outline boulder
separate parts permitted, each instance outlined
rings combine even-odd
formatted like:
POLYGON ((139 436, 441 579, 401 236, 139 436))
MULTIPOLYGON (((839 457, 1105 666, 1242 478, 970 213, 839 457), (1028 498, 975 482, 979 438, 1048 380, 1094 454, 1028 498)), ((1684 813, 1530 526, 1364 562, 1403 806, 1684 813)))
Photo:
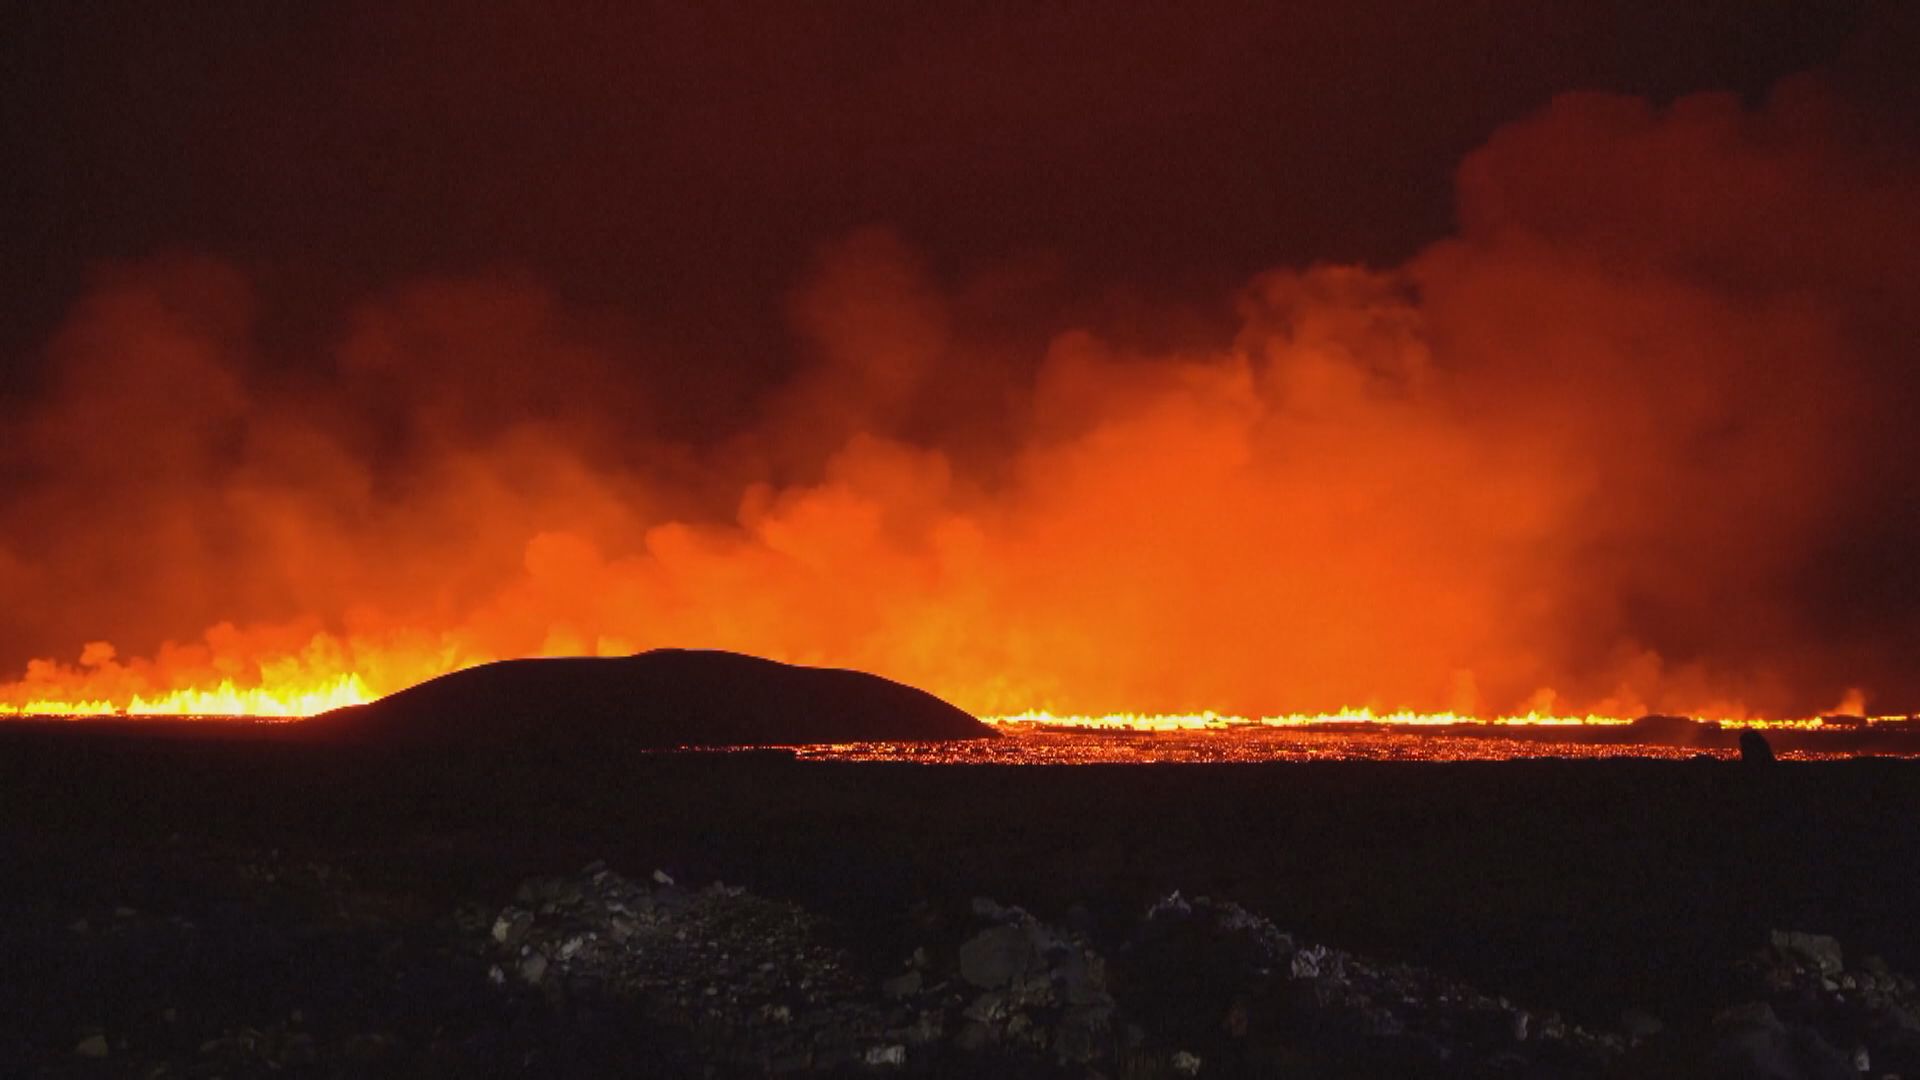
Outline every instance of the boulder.
POLYGON ((1776 760, 1768 740, 1757 731, 1750 729, 1741 732, 1738 740, 1742 764, 1749 766, 1772 766, 1776 760))
POLYGON ((1783 959, 1811 969, 1824 976, 1838 976, 1844 969, 1843 956, 1840 943, 1831 936, 1803 932, 1774 930, 1769 935, 1770 944, 1783 959))
POLYGON ((1851 1057, 1839 1051, 1809 1027, 1784 1024, 1768 1004, 1756 1002, 1730 1007, 1715 1016, 1712 1042, 1707 1063, 1711 1075, 1746 1080, 1852 1080, 1856 1075, 1851 1057))
POLYGON ((962 944, 959 950, 959 966, 962 977, 970 984, 985 989, 1005 987, 1037 965, 1039 960, 1031 938, 1025 928, 1017 925, 1003 925, 987 929, 962 944))

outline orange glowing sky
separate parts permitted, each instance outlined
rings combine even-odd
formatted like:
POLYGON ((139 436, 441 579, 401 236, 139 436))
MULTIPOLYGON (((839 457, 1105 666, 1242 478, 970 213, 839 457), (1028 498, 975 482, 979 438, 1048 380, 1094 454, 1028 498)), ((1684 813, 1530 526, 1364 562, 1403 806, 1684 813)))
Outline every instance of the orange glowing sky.
MULTIPOLYGON (((978 714, 1226 714, 1252 717, 1374 709, 1456 714, 1728 717, 1910 711, 1919 704, 1912 341, 1920 339, 1920 158, 1916 142, 1860 106, 1840 74, 1789 75, 1741 96, 1708 89, 1658 100, 1560 91, 1502 117, 1448 151, 1453 223, 1375 258, 1298 250, 1177 285, 1086 266, 1097 244, 1061 234, 1035 248, 1015 234, 1082 201, 1137 226, 1148 245, 1154 185, 1131 172, 1154 163, 1203 185, 1214 171, 1139 99, 1135 158, 1073 171, 1080 189, 1007 198, 966 252, 885 169, 915 169, 903 146, 961 155, 991 189, 989 162, 1053 161, 1073 135, 1076 99, 1035 66, 1024 96, 827 102, 808 68, 780 69, 750 99, 846 108, 846 128, 753 140, 722 121, 746 105, 637 86, 629 104, 655 108, 663 160, 744 186, 766 176, 849 191, 849 205, 815 211, 803 252, 756 292, 729 278, 684 326, 647 315, 646 287, 596 294, 539 260, 445 253, 402 270, 346 277, 327 304, 292 295, 290 267, 348 259, 373 242, 342 225, 339 248, 255 205, 259 225, 291 246, 271 258, 217 243, 109 244, 26 349, 33 374, 0 394, 0 710, 309 713, 511 656, 620 653, 661 646, 722 648, 876 672, 935 692, 978 714), (872 145, 879 178, 870 192, 809 155, 872 145), (738 330, 762 307, 777 328, 770 338, 738 330)), ((1286 199, 1317 170, 1380 167, 1341 157, 1361 145, 1286 127, 1297 153, 1245 149, 1269 185, 1231 206, 1286 199)), ((554 164, 553 184, 584 194, 622 236, 676 229, 674 215, 626 204, 591 170, 643 168, 582 151, 554 164)), ((1167 75, 1224 126, 1239 102, 1198 52, 1167 75)), ((769 204, 755 189, 706 185, 746 237, 769 204)), ((1216 224, 1170 180, 1163 228, 1210 236, 1216 224)), ((1291 229, 1311 248, 1319 214, 1246 210, 1238 230, 1291 229)), ((684 241, 695 278, 736 236, 723 226, 684 241)), ((475 167, 445 182, 477 201, 516 174, 475 167)), ((412 83, 352 82, 400 100, 439 100, 412 83)), ((998 39, 911 40, 952 59, 998 39)), ((335 194, 264 174, 290 205, 335 194)), ((394 147, 398 184, 436 171, 394 147)))

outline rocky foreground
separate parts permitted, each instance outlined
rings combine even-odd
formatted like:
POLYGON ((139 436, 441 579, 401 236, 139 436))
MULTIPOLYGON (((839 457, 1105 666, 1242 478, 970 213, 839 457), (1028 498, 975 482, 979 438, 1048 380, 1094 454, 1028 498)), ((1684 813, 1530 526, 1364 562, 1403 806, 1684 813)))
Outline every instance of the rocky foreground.
POLYGON ((1920 1076, 1920 999, 1913 980, 1872 957, 1850 958, 1830 936, 1776 931, 1732 973, 1741 992, 1689 1027, 1632 1009, 1608 1025, 1580 1025, 1427 969, 1368 958, 1294 936, 1235 903, 1170 893, 1118 928, 1097 929, 1076 909, 1050 921, 986 897, 906 914, 918 940, 891 959, 848 952, 845 932, 800 906, 715 882, 690 889, 663 871, 631 875, 598 863, 437 913, 406 911, 407 899, 363 886, 343 869, 263 855, 234 867, 195 912, 115 908, 78 915, 11 975, 43 979, 31 1025, 0 1042, 13 1073, 166 1077, 516 1072, 531 1075, 1000 1075, 1097 1077, 1264 1076, 1658 1076, 1795 1077, 1920 1076))
POLYGON ((383 756, 349 744, 0 729, 0 1076, 759 1075, 774 1073, 1094 1076, 1920 1076, 1912 1039, 1920 1004, 1898 973, 1919 971, 1920 765, 1895 760, 1781 764, 1765 771, 1707 762, 998 767, 800 761, 778 754, 452 758, 410 747, 383 756))

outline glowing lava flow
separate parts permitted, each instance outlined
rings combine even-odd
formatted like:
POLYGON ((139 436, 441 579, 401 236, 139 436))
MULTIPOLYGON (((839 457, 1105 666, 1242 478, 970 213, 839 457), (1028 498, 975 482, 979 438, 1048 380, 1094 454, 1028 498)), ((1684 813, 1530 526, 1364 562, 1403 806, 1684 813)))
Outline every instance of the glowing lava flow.
POLYGON ((1497 717, 1490 720, 1451 712, 1427 713, 1403 710, 1377 712, 1369 708, 1351 708, 1329 713, 1313 714, 1296 713, 1256 718, 1220 714, 1212 711, 1188 714, 1156 714, 1058 715, 1041 710, 986 718, 986 722, 999 726, 1027 726, 1100 731, 1178 731, 1229 730, 1259 727, 1274 728, 1297 728, 1330 725, 1371 725, 1415 727, 1440 727, 1465 725, 1592 726, 1619 726, 1632 722, 1627 719, 1598 716, 1557 716, 1539 713, 1497 717))
POLYGON ((123 707, 104 700, 30 700, 20 704, 0 704, 0 717, 84 718, 110 716, 149 717, 253 717, 291 720, 308 717, 340 707, 366 703, 378 698, 357 674, 348 673, 304 687, 239 687, 227 679, 210 689, 194 688, 178 690, 150 698, 136 694, 123 707))
MULTIPOLYGON (((1349 708, 1334 712, 1247 717, 1209 711, 1171 714, 1117 713, 1100 715, 1056 713, 1040 710, 981 717, 988 724, 1007 731, 1048 730, 1121 733, 1226 732, 1247 730, 1376 727, 1410 729, 1461 727, 1587 727, 1620 728, 1635 723, 1629 718, 1595 715, 1561 715, 1533 712, 1485 718, 1456 712, 1376 711, 1370 708, 1349 708)), ((270 687, 240 687, 228 679, 213 687, 181 689, 149 698, 136 694, 124 706, 105 700, 71 700, 38 699, 0 705, 0 717, 78 719, 108 717, 248 717, 293 721, 337 708, 371 702, 379 697, 357 673, 345 673, 297 685, 270 687)), ((1700 723, 1735 729, 1794 730, 1838 730, 1911 720, 1902 716, 1780 719, 1738 718, 1692 718, 1700 723)))
POLYGON ((149 715, 246 716, 285 718, 302 718, 337 708, 369 702, 379 696, 370 692, 358 675, 346 674, 306 690, 278 692, 262 688, 239 689, 229 680, 210 691, 192 690, 177 691, 151 701, 136 696, 125 711, 130 716, 149 715))
MULTIPOLYGON (((1068 714, 1034 711, 981 718, 990 725, 1012 729, 1039 728, 1109 732, 1181 732, 1357 726, 1421 728, 1467 727, 1624 727, 1635 723, 1634 719, 1589 714, 1565 716, 1534 712, 1485 718, 1450 712, 1424 713, 1407 710, 1377 712, 1369 708, 1353 708, 1322 714, 1288 714, 1256 718, 1208 712, 1182 714, 1148 714, 1120 713, 1101 715, 1068 714)), ((1734 729, 1793 730, 1849 729, 1865 724, 1881 724, 1909 720, 1901 715, 1860 718, 1822 718, 1774 719, 1752 718, 1689 718, 1699 723, 1734 729)))

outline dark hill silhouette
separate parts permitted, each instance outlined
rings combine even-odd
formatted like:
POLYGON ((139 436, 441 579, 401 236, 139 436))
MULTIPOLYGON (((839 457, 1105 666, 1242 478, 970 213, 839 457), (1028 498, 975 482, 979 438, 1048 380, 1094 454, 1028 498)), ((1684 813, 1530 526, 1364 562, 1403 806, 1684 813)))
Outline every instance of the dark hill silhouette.
POLYGON ((923 691, 863 672, 797 666, 730 652, 662 649, 620 658, 527 659, 498 662, 439 677, 369 704, 335 711, 298 726, 311 735, 360 737, 387 744, 480 745, 500 743, 571 750, 963 739, 997 734, 967 713, 923 691))

